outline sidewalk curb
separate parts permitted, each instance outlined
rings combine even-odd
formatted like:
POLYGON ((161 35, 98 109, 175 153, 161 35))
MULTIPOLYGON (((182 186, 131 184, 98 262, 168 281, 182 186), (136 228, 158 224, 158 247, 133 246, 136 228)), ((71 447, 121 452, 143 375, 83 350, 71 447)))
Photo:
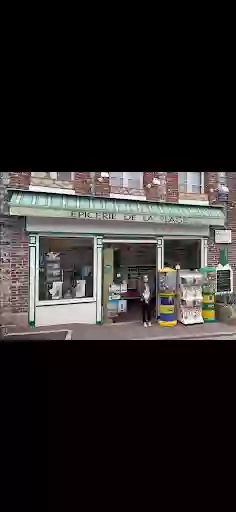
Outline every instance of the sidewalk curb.
POLYGON ((52 329, 50 330, 41 331, 27 332, 9 333, 5 335, 1 341, 8 342, 6 341, 11 341, 11 337, 19 337, 19 339, 24 336, 32 336, 32 342, 35 335, 36 336, 40 334, 48 334, 48 335, 56 333, 66 332, 65 341, 71 341, 73 332, 72 330, 60 329, 52 329))
MULTIPOLYGON (((170 340, 177 340, 190 339, 190 336, 191 336, 191 339, 200 338, 216 338, 224 336, 234 336, 236 335, 236 331, 235 330, 231 332, 227 332, 209 333, 198 333, 193 336, 193 335, 189 335, 185 334, 183 336, 177 335, 170 337, 172 338, 169 337, 170 340)), ((145 340, 152 341, 150 340, 157 341, 164 341, 168 339, 167 336, 157 336, 159 337, 151 336, 153 337, 148 337, 132 338, 131 341, 137 341, 142 340, 147 341, 145 340)))

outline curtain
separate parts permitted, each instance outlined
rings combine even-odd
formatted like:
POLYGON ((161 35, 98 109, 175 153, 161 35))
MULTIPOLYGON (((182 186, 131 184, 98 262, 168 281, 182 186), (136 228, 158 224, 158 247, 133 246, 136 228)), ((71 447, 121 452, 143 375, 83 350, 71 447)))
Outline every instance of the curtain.
POLYGON ((189 172, 188 175, 188 192, 193 193, 200 194, 201 192, 201 172, 189 172))

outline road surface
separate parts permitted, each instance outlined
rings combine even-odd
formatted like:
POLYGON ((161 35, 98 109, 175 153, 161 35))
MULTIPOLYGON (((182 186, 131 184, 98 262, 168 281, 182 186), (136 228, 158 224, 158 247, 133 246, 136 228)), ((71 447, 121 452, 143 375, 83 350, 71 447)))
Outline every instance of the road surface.
POLYGON ((213 336, 209 338, 210 337, 206 338, 197 338, 200 340, 235 340, 236 342, 236 334, 232 335, 218 336, 213 336))

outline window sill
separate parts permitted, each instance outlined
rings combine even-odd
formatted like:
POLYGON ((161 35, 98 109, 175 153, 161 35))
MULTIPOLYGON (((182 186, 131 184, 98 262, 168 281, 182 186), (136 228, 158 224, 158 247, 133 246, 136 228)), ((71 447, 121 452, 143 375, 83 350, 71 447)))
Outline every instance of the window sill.
POLYGON ((118 199, 125 200, 125 199, 129 200, 138 201, 145 201, 147 200, 145 195, 136 195, 126 194, 110 193, 110 198, 113 199, 118 199))
POLYGON ((74 304, 87 303, 92 303, 96 302, 96 300, 93 296, 92 298, 86 298, 70 299, 66 299, 47 301, 37 301, 36 306, 37 307, 53 306, 62 305, 74 304))
POLYGON ((50 194, 58 194, 75 195, 75 190, 73 189, 57 187, 50 187, 42 185, 30 185, 29 187, 29 191, 36 192, 42 192, 50 194))
POLYGON ((188 193, 190 194, 184 193, 179 193, 179 204, 183 204, 188 205, 186 204, 193 205, 209 205, 209 199, 207 194, 196 194, 188 193))

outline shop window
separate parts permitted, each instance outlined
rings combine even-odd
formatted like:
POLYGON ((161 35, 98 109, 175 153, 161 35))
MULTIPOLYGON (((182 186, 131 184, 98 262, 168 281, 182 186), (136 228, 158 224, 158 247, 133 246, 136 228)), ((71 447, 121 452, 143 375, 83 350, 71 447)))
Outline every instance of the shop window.
POLYGON ((185 194, 204 194, 204 172, 198 171, 200 172, 179 172, 179 192, 185 194))
POLYGON ((90 298, 94 297, 93 261, 94 247, 93 239, 86 238, 40 237, 39 248, 39 301, 55 301, 65 299, 69 300, 90 298))
POLYGON ((142 190, 143 188, 143 172, 110 172, 110 182, 111 188, 125 188, 130 190, 133 189, 142 190))

